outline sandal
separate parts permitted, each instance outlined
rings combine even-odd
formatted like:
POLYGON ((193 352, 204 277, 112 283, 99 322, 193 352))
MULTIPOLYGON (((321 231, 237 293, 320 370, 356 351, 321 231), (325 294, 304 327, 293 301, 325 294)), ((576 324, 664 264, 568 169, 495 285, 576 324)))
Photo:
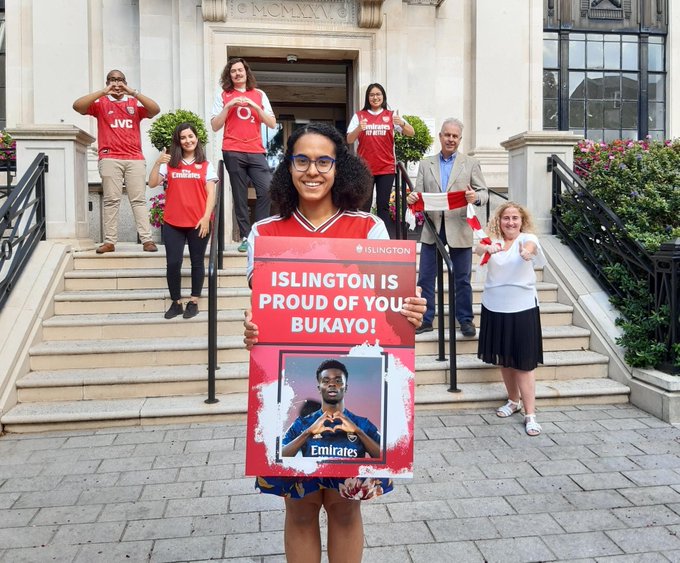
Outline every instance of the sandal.
POLYGON ((509 417, 521 410, 521 400, 517 401, 508 400, 506 404, 498 408, 496 411, 497 416, 503 418, 509 417))
POLYGON ((527 414, 524 420, 526 433, 530 436, 536 436, 540 434, 542 430, 541 426, 536 421, 536 414, 527 414))

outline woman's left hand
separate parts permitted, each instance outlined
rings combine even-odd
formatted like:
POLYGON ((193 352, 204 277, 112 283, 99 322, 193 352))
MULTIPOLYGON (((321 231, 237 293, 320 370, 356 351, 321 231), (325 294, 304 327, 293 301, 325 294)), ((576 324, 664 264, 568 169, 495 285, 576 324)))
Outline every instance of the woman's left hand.
POLYGON ((536 254, 536 245, 532 242, 528 242, 523 245, 520 241, 519 246, 519 253, 521 258, 526 261, 530 261, 535 258, 536 254))
POLYGON ((422 323, 424 314, 427 307, 426 299, 421 297, 421 287, 416 287, 416 296, 406 298, 400 313, 405 316, 410 323, 416 328, 420 327, 422 323))
POLYGON ((194 228, 199 230, 199 235, 202 239, 208 235, 210 228, 210 217, 203 217, 197 224, 194 228))

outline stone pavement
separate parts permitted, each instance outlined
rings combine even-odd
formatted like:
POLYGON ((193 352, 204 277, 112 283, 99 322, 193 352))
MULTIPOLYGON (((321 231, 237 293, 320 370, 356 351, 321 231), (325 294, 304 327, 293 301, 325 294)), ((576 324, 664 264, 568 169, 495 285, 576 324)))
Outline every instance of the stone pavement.
MULTIPOLYGON (((365 562, 420 562, 545 561, 680 562, 680 430, 628 405, 586 405, 575 407, 545 407, 538 412, 545 433, 536 439, 525 436, 519 415, 502 421, 490 409, 418 411, 416 419, 416 478, 399 484, 391 495, 364 503, 365 562)), ((215 560, 270 563, 285 561, 282 552, 283 500, 254 492, 253 479, 244 477, 244 421, 72 431, 30 435, 6 435, 0 438, 0 562, 42 561, 81 562, 215 560)))

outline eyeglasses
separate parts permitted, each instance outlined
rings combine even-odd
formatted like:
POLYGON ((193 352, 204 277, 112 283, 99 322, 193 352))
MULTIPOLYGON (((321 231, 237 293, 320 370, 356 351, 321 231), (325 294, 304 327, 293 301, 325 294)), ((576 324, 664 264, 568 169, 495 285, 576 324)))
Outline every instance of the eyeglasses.
POLYGON ((370 95, 369 93, 369 98, 379 98, 383 97, 382 93, 371 93, 370 95))
POLYGON ((115 82, 126 83, 126 79, 123 77, 114 76, 108 78, 108 82, 115 83, 115 82))
POLYGON ((323 156, 315 160, 313 160, 304 155, 300 154, 298 155, 292 155, 290 159, 296 171, 301 172, 305 172, 309 170, 311 164, 314 163, 316 167, 317 172, 322 174, 327 173, 332 169, 336 161, 336 160, 328 156, 323 156))

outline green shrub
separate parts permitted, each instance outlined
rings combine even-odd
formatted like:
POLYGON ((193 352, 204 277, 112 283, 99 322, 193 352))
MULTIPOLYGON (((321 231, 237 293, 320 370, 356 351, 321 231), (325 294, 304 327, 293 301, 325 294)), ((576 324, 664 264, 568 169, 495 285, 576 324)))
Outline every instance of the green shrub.
POLYGON ((422 119, 417 116, 411 115, 404 115, 403 118, 414 128, 415 134, 411 137, 399 134, 395 135, 395 152, 397 161, 407 163, 420 161, 433 143, 433 138, 427 126, 422 119))
POLYGON ((178 110, 161 114, 152 124, 149 130, 149 137, 152 144, 157 150, 161 151, 164 147, 169 150, 174 130, 179 123, 188 122, 195 126, 200 141, 205 146, 208 141, 207 131, 203 119, 196 114, 188 110, 178 109, 178 110))
MULTIPOLYGON (((629 235, 638 242, 651 255, 657 251, 662 242, 680 237, 680 141, 618 140, 608 144, 584 140, 575 149, 574 158, 575 169, 583 178, 590 192, 605 203, 620 219, 629 235)), ((657 329, 667 332, 669 325, 669 312, 666 307, 656 311, 646 274, 641 272, 636 274, 627 270, 620 264, 609 264, 597 244, 593 244, 593 257, 601 266, 609 283, 619 290, 620 296, 610 298, 621 314, 616 324, 623 329, 623 335, 617 341, 625 350, 625 359, 633 367, 658 367, 665 359, 667 352, 664 343, 656 340, 657 329)), ((572 234, 588 232, 588 223, 593 221, 576 199, 567 197, 562 208, 562 219, 572 234)), ((672 362, 680 366, 680 345, 670 351, 672 362)))

